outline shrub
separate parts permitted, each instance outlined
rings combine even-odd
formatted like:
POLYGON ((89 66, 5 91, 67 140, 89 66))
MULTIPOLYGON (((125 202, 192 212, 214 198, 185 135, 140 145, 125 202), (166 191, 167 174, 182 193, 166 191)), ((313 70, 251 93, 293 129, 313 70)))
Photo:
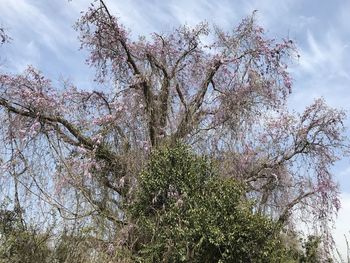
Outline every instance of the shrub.
POLYGON ((197 156, 184 146, 179 145, 172 149, 167 148, 154 152, 148 166, 141 174, 135 202, 131 207, 130 212, 132 219, 136 222, 137 234, 139 239, 134 248, 136 259, 141 262, 278 262, 284 251, 279 240, 274 233, 275 223, 263 216, 253 212, 252 205, 245 197, 245 191, 242 184, 231 178, 223 178, 216 174, 212 163, 208 159, 197 156))

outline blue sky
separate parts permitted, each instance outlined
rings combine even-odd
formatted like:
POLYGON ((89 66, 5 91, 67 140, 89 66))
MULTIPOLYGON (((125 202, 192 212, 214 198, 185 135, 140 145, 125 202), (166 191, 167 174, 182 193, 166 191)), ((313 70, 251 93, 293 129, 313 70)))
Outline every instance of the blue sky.
MULTIPOLYGON (((167 31, 183 23, 194 25, 205 20, 226 29, 233 27, 244 17, 251 14, 253 10, 258 10, 257 17, 258 21, 267 31, 270 37, 281 38, 289 36, 296 42, 301 56, 298 61, 294 61, 290 70, 294 81, 294 88, 289 103, 290 108, 300 111, 318 97, 324 97, 329 105, 347 110, 349 116, 345 122, 350 136, 350 28, 349 24, 350 8, 350 1, 342 0, 323 1, 287 0, 215 0, 147 0, 105 0, 109 7, 133 33, 135 37, 140 34, 146 35, 151 32, 167 31)), ((77 35, 72 26, 81 13, 89 4, 89 0, 49 0, 0 0, 0 24, 6 28, 13 39, 12 44, 0 49, 0 57, 5 60, 2 67, 9 71, 20 72, 29 64, 39 68, 49 77, 54 80, 69 78, 81 88, 93 88, 94 73, 84 62, 87 54, 79 50, 77 35)), ((336 238, 341 239, 342 234, 350 232, 350 164, 349 159, 344 159, 333 168, 341 187, 343 208, 341 209, 337 223, 336 238)))

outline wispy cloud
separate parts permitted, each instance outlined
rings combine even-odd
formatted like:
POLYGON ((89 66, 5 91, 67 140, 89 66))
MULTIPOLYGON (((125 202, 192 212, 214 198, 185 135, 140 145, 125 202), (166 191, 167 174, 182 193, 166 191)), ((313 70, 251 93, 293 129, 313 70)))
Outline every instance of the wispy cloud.
POLYGON ((349 78, 348 65, 347 66, 349 55, 349 44, 343 41, 339 36, 337 31, 332 30, 332 31, 325 32, 324 36, 321 38, 315 39, 313 33, 309 31, 307 33, 307 48, 304 50, 302 50, 300 61, 301 70, 304 74, 317 75, 322 75, 322 76, 330 79, 338 77, 349 78), (327 72, 327 75, 323 74, 327 72))
MULTIPOLYGON (((84 53, 78 52, 79 44, 77 40, 77 34, 72 27, 82 8, 87 5, 64 1, 52 1, 48 2, 33 0, 34 1, 22 0, 12 1, 4 0, 0 0, 0 21, 9 31, 9 33, 13 39, 11 45, 6 45, 2 50, 5 54, 1 57, 6 57, 6 65, 9 71, 20 72, 29 64, 33 65, 44 71, 44 73, 54 80, 59 78, 62 74, 76 80, 77 83, 82 83, 86 84, 89 82, 87 78, 89 70, 87 66, 84 66, 84 53)), ((92 75, 89 79, 91 81, 92 75)))
POLYGON ((69 46, 72 42, 69 37, 69 29, 67 33, 66 21, 61 21, 54 16, 50 16, 54 11, 47 7, 39 5, 37 1, 30 2, 25 0, 9 1, 1 0, 1 19, 11 30, 18 37, 22 40, 25 38, 30 38, 34 41, 38 42, 42 45, 44 45, 55 53, 59 54, 61 48, 65 46, 69 46))

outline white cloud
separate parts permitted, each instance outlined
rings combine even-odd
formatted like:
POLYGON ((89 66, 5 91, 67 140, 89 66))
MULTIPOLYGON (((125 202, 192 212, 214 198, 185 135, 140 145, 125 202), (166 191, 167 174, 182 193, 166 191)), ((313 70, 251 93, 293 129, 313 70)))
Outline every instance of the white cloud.
POLYGON ((291 107, 300 110, 310 103, 316 98, 320 97, 324 97, 331 106, 349 111, 350 94, 348 84, 350 80, 350 57, 348 41, 338 30, 331 28, 321 34, 308 30, 305 35, 306 41, 301 47, 299 52, 301 56, 297 63, 292 67, 292 75, 295 79, 294 92, 289 103, 291 107))
POLYGON ((259 20, 264 26, 268 28, 272 28, 276 27, 276 21, 280 20, 280 24, 286 21, 289 16, 291 7, 290 5, 290 1, 282 1, 268 0, 264 1, 257 0, 253 1, 245 1, 245 12, 250 13, 254 10, 258 10, 259 20))
POLYGON ((1 9, 1 19, 4 24, 10 28, 10 32, 14 34, 13 39, 18 42, 22 40, 30 38, 40 43, 58 54, 60 50, 58 46, 66 46, 70 44, 69 32, 66 31, 67 28, 66 21, 60 21, 54 16, 50 16, 50 11, 45 9, 34 1, 31 3, 25 0, 10 1, 0 0, 1 9))
POLYGON ((41 56, 40 51, 35 41, 32 41, 23 47, 27 55, 27 57, 20 58, 16 58, 16 60, 10 59, 10 63, 13 65, 15 65, 16 69, 17 72, 21 72, 25 70, 26 69, 28 65, 37 64, 40 59, 41 56))
POLYGON ((315 75, 322 75, 323 79, 325 77, 332 78, 336 76, 341 76, 349 79, 349 75, 345 69, 347 61, 344 60, 347 56, 348 48, 348 44, 343 42, 339 37, 337 32, 332 30, 324 33, 323 38, 315 38, 312 32, 308 31, 307 34, 307 48, 301 50, 301 55, 300 62, 301 70, 303 74, 307 73, 315 75), (326 71, 329 75, 323 75, 326 71))

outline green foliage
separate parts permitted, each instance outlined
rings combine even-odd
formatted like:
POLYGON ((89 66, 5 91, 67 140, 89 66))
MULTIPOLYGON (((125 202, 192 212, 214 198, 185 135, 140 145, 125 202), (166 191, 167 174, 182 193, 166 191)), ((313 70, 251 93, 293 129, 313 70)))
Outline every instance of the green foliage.
POLYGON ((89 262, 88 259, 89 252, 89 247, 86 243, 84 238, 79 236, 63 234, 60 238, 55 248, 53 257, 56 261, 58 263, 74 262, 78 263, 89 262))
POLYGON ((339 261, 334 261, 330 258, 324 252, 322 248, 322 238, 318 236, 310 235, 306 239, 300 238, 300 236, 295 233, 288 233, 288 235, 283 235, 282 242, 285 248, 285 255, 280 260, 280 262, 287 263, 328 263, 337 262, 339 261))
POLYGON ((309 236, 307 240, 303 245, 304 251, 305 249, 305 253, 306 254, 302 255, 300 262, 303 263, 317 263, 321 261, 318 258, 319 251, 319 247, 321 240, 319 237, 315 236, 309 236))
POLYGON ((95 263, 118 262, 128 262, 117 259, 117 255, 108 247, 109 243, 99 239, 89 231, 85 231, 82 229, 73 233, 67 233, 64 231, 60 237, 52 239, 49 232, 42 232, 36 231, 34 227, 27 226, 21 219, 19 211, 5 209, 6 204, 0 206, 0 263, 95 263))
POLYGON ((11 210, 0 207, 0 263, 27 263, 48 262, 58 263, 153 262, 256 262, 308 263, 329 262, 321 258, 319 237, 311 236, 302 242, 297 234, 289 233, 280 234, 275 222, 263 215, 254 212, 253 205, 245 195, 246 191, 241 183, 231 178, 223 178, 216 173, 214 164, 206 158, 195 155, 186 146, 178 145, 173 148, 164 148, 153 153, 147 167, 140 175, 134 197, 130 203, 125 203, 124 210, 131 224, 124 227, 129 230, 126 240, 104 241, 102 231, 97 225, 93 228, 82 228, 69 232, 64 232, 57 238, 50 240, 48 233, 38 232, 21 221, 21 211, 11 210))
POLYGON ((37 234, 34 230, 25 228, 21 221, 17 211, 2 209, 0 211, 0 263, 20 263, 47 262, 48 257, 50 254, 50 249, 48 248, 47 241, 48 236, 37 234))
POLYGON ((303 251, 303 252, 300 257, 300 263, 315 263, 326 262, 330 263, 334 261, 333 260, 329 258, 322 258, 320 251, 321 251, 321 243, 322 239, 318 236, 311 235, 307 237, 307 239, 302 243, 303 251))
POLYGON ((179 145, 173 149, 167 148, 154 152, 148 166, 141 175, 139 179, 139 186, 135 202, 131 207, 130 214, 137 225, 138 244, 134 248, 137 260, 141 262, 279 262, 284 251, 279 240, 274 234, 275 226, 273 222, 264 217, 253 212, 252 205, 244 196, 244 187, 234 179, 220 177, 216 174, 212 164, 205 158, 199 157, 193 154, 184 146, 179 145))

